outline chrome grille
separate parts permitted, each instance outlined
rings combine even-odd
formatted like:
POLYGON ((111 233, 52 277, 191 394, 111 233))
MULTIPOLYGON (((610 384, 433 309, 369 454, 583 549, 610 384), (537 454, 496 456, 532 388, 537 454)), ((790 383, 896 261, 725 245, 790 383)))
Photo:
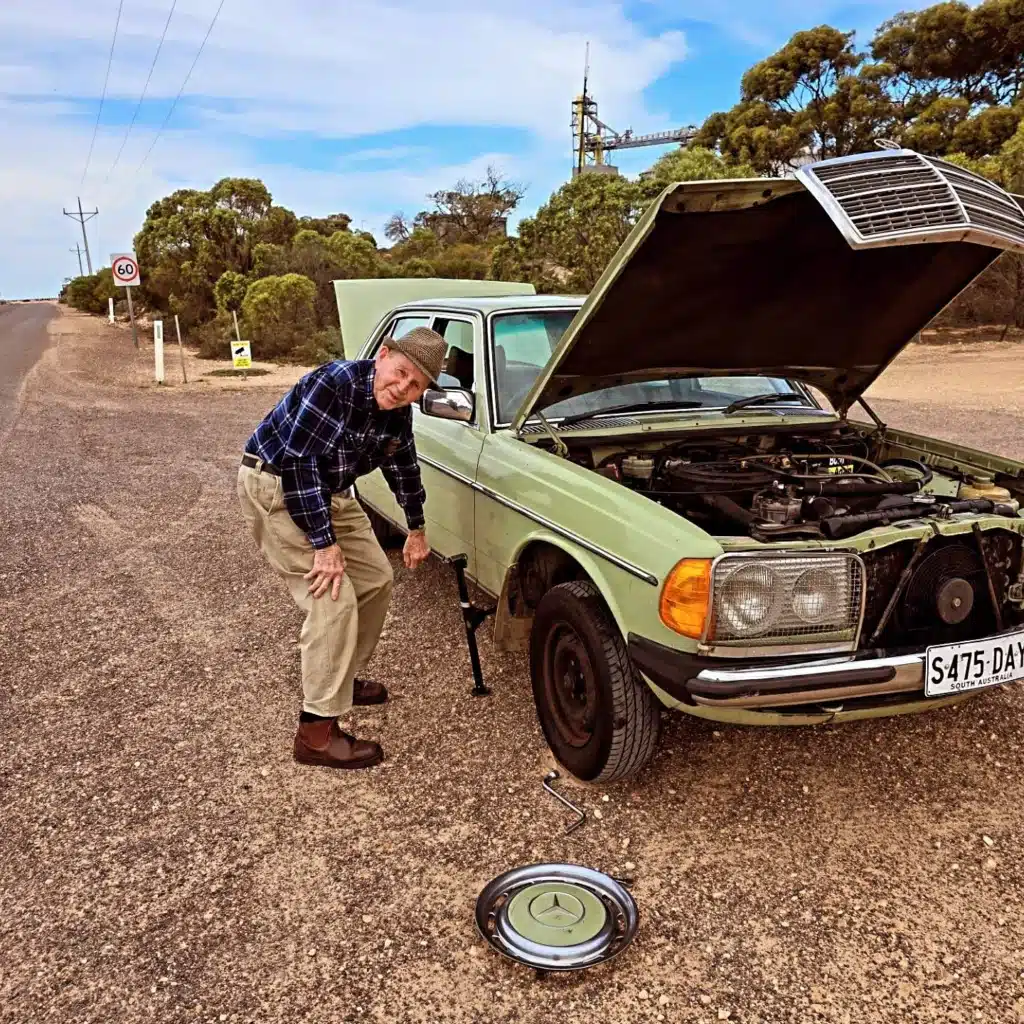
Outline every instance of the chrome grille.
POLYGON ((862 562, 853 554, 824 554, 765 556, 725 555, 715 563, 712 584, 713 594, 712 617, 706 641, 707 645, 748 648, 807 644, 852 649, 856 643, 863 605, 864 579, 862 562))
POLYGON ((917 242, 968 241, 989 246, 1024 251, 1024 212, 1013 198, 993 182, 940 159, 927 158, 906 150, 888 150, 829 160, 799 168, 796 175, 815 196, 854 248, 917 242))

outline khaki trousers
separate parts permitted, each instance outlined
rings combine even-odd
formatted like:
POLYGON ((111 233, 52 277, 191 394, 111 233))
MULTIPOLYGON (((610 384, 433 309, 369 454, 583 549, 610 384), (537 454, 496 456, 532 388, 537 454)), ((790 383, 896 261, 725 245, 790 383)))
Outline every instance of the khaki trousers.
POLYGON ((379 639, 390 600, 393 583, 393 569, 373 534, 369 520, 356 499, 334 495, 331 506, 332 525, 347 565, 337 601, 328 593, 314 600, 303 577, 313 568, 314 548, 286 510, 280 478, 242 465, 239 470, 237 488, 242 511, 261 553, 285 581, 296 604, 307 614, 300 635, 303 710, 324 717, 344 715, 352 706, 354 678, 363 671, 379 639))

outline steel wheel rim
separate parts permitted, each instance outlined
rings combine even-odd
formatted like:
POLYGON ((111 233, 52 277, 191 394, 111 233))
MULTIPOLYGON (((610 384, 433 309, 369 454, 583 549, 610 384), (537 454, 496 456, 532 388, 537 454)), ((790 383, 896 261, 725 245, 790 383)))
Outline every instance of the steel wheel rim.
POLYGON ((553 626, 545 642, 544 659, 544 691, 555 727, 561 739, 568 745, 577 749, 584 747, 594 736, 597 719, 598 693, 596 670, 583 641, 568 622, 560 621, 553 626))

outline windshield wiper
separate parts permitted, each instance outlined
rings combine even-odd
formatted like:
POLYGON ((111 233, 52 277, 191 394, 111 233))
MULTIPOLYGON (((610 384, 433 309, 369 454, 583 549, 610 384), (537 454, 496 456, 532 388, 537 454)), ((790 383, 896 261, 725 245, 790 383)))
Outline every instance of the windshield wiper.
POLYGON ((803 405, 810 404, 802 394, 795 392, 782 393, 774 392, 744 397, 734 401, 723 410, 723 414, 727 415, 750 406, 796 401, 803 405))
POLYGON ((636 402, 573 414, 560 419, 559 427, 563 427, 602 415, 658 408, 690 409, 702 407, 703 403, 696 401, 667 400, 645 402, 636 402))

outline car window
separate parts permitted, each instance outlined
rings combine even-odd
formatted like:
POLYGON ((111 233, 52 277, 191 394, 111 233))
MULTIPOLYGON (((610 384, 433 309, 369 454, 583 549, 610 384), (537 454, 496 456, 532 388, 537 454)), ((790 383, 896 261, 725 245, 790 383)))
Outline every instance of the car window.
MULTIPOLYGON (((493 347, 497 423, 509 423, 536 380, 574 315, 574 311, 538 311, 499 315, 492 320, 491 342, 493 347)), ((584 413, 598 413, 616 407, 631 404, 662 404, 677 401, 691 408, 695 403, 708 408, 721 408, 740 398, 772 392, 786 393, 798 387, 785 379, 749 375, 702 377, 648 381, 610 387, 555 403, 543 408, 545 416, 552 419, 584 413)))
POLYGON ((439 380, 441 384, 450 387, 461 387, 472 392, 475 381, 475 374, 473 348, 473 322, 440 316, 435 318, 433 329, 443 337, 448 344, 443 366, 443 372, 439 380))
POLYGON ((418 327, 425 327, 429 326, 430 320, 429 316, 423 315, 421 316, 404 316, 396 318, 387 334, 394 338, 400 338, 407 334, 412 330, 418 327))
POLYGON ((508 422, 529 391, 575 314, 571 311, 536 311, 503 315, 494 318, 492 331, 496 392, 498 422, 508 422))

